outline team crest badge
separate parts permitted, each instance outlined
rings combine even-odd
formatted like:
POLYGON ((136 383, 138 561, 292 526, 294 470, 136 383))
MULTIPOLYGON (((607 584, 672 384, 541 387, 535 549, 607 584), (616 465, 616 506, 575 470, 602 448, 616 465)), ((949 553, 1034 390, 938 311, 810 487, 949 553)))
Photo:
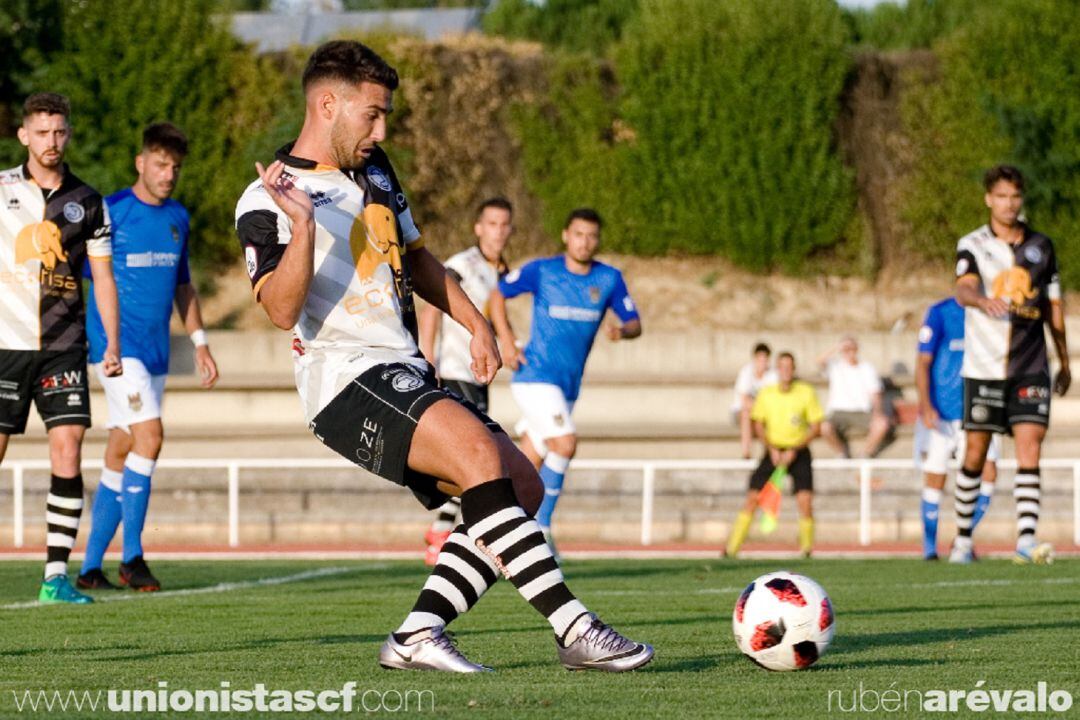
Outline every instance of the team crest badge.
POLYGON ((556 427, 563 427, 565 424, 565 420, 564 415, 560 413, 553 416, 553 420, 556 427))
POLYGON ((63 215, 69 222, 74 223, 82 221, 85 216, 85 210, 82 205, 75 202, 68 202, 63 207, 63 215))
POLYGON ((138 392, 127 396, 129 407, 133 412, 139 412, 143 406, 143 402, 141 398, 141 394, 138 392))
POLYGON ((600 299, 600 289, 595 286, 590 286, 588 289, 590 300, 594 303, 599 303, 600 299))

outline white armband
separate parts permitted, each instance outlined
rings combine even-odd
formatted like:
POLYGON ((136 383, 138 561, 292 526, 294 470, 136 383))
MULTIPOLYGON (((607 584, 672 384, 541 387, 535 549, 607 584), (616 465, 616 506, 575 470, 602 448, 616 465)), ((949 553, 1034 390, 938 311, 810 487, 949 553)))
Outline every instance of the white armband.
POLYGON ((205 329, 199 329, 191 333, 190 338, 196 348, 206 346, 208 345, 207 334, 205 329))

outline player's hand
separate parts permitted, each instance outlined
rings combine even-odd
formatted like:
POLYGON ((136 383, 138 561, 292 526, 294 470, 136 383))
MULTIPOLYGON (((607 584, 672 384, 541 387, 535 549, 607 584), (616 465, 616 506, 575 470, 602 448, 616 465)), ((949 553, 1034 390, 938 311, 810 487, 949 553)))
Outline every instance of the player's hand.
POLYGON ((524 355, 518 347, 515 338, 500 338, 500 346, 501 356, 505 365, 512 371, 517 371, 521 365, 527 364, 524 355))
POLYGON ((1007 316, 1009 312, 1009 303, 1000 298, 995 298, 985 297, 979 303, 979 308, 992 317, 997 318, 1001 318, 1007 316))
POLYGON ((617 342, 623 339, 623 330, 620 325, 608 324, 605 329, 608 339, 612 342, 617 342))
POLYGON ((256 162, 256 168, 260 176, 262 183, 268 194, 278 207, 295 223, 307 222, 312 219, 314 210, 312 202, 306 192, 294 185, 292 180, 285 175, 285 165, 279 159, 264 168, 261 163, 256 162))
POLYGON ((1071 372, 1069 366, 1063 366, 1058 372, 1054 379, 1053 388, 1054 392, 1060 396, 1064 396, 1067 392, 1071 384, 1071 372))
POLYGON ((928 429, 933 429, 938 426, 939 416, 933 405, 927 404, 920 409, 920 416, 924 426, 928 429))
POLYGON ((195 365, 201 379, 202 388, 209 389, 213 388, 219 378, 219 374, 218 369, 207 345, 202 345, 195 348, 194 357, 195 365))
POLYGON ((749 443, 742 446, 742 459, 750 459, 752 455, 752 449, 749 443))
POLYGON ((788 467, 792 465, 796 457, 796 453, 794 449, 788 449, 781 452, 778 465, 782 465, 788 467))
POLYGON ((768 449, 769 456, 772 463, 774 467, 778 467, 783 464, 781 451, 777 448, 770 446, 768 449))
POLYGON ((103 374, 107 377, 116 377, 122 375, 123 371, 119 350, 112 346, 108 346, 103 354, 102 365, 103 374))
POLYGON ((472 358, 471 369, 474 376, 478 382, 485 385, 490 383, 503 363, 494 337, 487 325, 481 325, 473 335, 470 345, 470 353, 472 358))

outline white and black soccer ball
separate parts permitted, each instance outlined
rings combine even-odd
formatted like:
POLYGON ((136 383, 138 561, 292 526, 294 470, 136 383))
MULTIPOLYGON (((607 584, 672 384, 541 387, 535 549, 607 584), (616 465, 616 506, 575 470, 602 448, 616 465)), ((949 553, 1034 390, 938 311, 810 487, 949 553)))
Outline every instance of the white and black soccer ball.
POLYGON ((803 669, 813 664, 824 654, 832 639, 835 626, 832 604, 825 590, 815 581, 805 576, 785 571, 765 574, 755 580, 741 593, 734 608, 732 625, 736 642, 741 652, 760 666, 773 671, 786 671, 803 669))

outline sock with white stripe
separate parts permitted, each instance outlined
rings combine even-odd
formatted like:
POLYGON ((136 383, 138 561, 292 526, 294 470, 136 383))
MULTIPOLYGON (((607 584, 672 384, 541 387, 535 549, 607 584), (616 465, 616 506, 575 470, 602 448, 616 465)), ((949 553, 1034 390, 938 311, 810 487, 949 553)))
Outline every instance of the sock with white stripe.
POLYGON ((151 485, 151 477, 157 462, 131 452, 127 455, 123 473, 123 499, 122 503, 123 527, 123 546, 122 559, 125 564, 143 554, 141 539, 148 508, 151 485))
POLYGON ((942 491, 931 487, 924 487, 922 493, 921 507, 924 535, 924 558, 937 555, 937 538, 940 504, 942 491))
POLYGON ((1016 503, 1016 509, 1018 541, 1032 542, 1036 532, 1039 517, 1041 492, 1040 483, 1040 468, 1021 468, 1017 470, 1014 483, 1014 496, 1016 503), (1031 536, 1027 540, 1024 536, 1031 536))
POLYGON ((977 499, 975 510, 972 521, 972 529, 974 530, 985 515, 989 507, 994 490, 994 483, 983 481, 980 487, 980 493, 977 499))
POLYGON ((543 531, 549 531, 554 510, 560 496, 566 472, 571 459, 553 452, 548 452, 544 458, 539 474, 544 486, 544 497, 541 505, 536 515, 536 520, 543 531))
POLYGON ((569 646, 577 637, 570 637, 570 629, 580 629, 584 624, 575 622, 589 611, 568 589, 558 564, 537 523, 519 504, 510 478, 501 478, 474 487, 462 493, 462 511, 468 535, 480 550, 486 553, 526 600, 548 620, 560 641, 569 646))
POLYGON ((451 497, 439 508, 436 520, 432 522, 431 531, 435 533, 440 533, 449 531, 455 528, 460 512, 460 498, 456 497, 451 497))
POLYGON ((103 467, 98 487, 93 500, 91 515, 92 523, 80 574, 84 575, 92 570, 101 568, 105 552, 113 538, 122 518, 121 496, 123 473, 103 467))
POLYGON ((421 631, 434 627, 444 627, 459 615, 469 610, 498 579, 498 570, 494 563, 486 554, 479 550, 467 534, 463 525, 459 525, 448 537, 441 550, 436 563, 421 592, 412 610, 394 634, 396 641, 406 644, 411 636, 421 631))
POLYGON ((63 478, 52 474, 46 509, 47 533, 47 560, 44 573, 45 580, 57 575, 67 575, 67 562, 76 539, 83 505, 83 483, 82 476, 78 475, 73 478, 63 478))
POLYGON ((980 484, 981 468, 975 470, 964 467, 957 474, 955 482, 955 506, 958 537, 963 538, 971 538, 973 530, 973 518, 976 502, 978 497, 980 484))

